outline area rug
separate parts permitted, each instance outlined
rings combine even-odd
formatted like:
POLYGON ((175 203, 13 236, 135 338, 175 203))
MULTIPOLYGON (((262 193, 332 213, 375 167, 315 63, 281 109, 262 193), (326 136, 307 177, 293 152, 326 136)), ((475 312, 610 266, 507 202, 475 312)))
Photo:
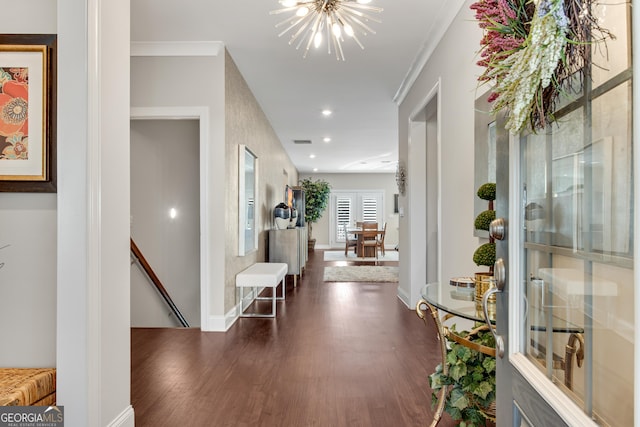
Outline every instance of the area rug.
POLYGON ((398 267, 382 266, 326 266, 324 269, 324 282, 398 282, 398 267))
MULTIPOLYGON (((324 251, 324 261, 374 261, 377 260, 373 257, 360 258, 351 250, 346 257, 344 254, 344 250, 339 251, 324 251)), ((391 249, 385 252, 385 257, 379 254, 378 261, 399 261, 399 252, 391 249)))

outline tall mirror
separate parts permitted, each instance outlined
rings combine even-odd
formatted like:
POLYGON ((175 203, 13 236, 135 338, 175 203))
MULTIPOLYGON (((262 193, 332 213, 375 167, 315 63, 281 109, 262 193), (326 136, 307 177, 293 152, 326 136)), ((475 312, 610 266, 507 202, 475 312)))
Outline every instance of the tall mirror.
MULTIPOLYGON (((475 100, 474 159, 474 219, 487 208, 487 202, 477 197, 475 193, 481 185, 490 182, 496 183, 496 137, 495 116, 490 113, 491 109, 491 104, 487 101, 492 91, 490 90, 475 100)), ((483 230, 478 230, 474 228, 474 236, 488 238, 488 232, 483 230)))
POLYGON ((239 220, 239 256, 243 256, 256 250, 258 241, 257 230, 257 197, 258 193, 257 188, 257 176, 258 160, 255 154, 249 150, 246 146, 241 144, 239 147, 239 210, 238 214, 239 220))

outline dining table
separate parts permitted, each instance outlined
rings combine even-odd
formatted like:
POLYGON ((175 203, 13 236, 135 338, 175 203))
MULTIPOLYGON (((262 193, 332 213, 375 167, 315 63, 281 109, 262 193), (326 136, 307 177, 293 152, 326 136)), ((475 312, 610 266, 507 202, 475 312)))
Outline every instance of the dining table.
POLYGON ((356 256, 360 258, 371 257, 376 257, 377 246, 366 246, 361 243, 366 239, 370 239, 374 240, 380 235, 384 233, 385 231, 381 229, 364 229, 360 227, 354 227, 346 229, 347 234, 351 234, 356 236, 357 243, 356 248, 356 256))

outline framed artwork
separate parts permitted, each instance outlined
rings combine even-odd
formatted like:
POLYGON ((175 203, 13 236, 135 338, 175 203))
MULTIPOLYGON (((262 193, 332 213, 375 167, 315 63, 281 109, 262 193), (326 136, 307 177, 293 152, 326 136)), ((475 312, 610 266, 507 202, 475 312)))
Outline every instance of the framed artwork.
POLYGON ((56 192, 56 94, 57 66, 56 59, 57 35, 45 35, 20 34, 18 35, 0 35, 0 192, 56 192))

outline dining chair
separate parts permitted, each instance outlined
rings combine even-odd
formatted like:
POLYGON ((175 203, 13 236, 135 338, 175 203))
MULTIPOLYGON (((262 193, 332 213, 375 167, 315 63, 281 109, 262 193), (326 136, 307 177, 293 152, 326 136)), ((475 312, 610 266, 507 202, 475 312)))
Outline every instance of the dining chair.
POLYGON ((361 249, 360 252, 363 256, 367 253, 366 248, 371 247, 373 248, 377 260, 377 244, 378 222, 364 222, 362 226, 362 237, 360 240, 361 249))
POLYGON ((376 239, 377 245, 376 244, 377 250, 381 251, 383 257, 385 256, 384 239, 385 241, 386 227, 387 225, 386 220, 383 224, 382 232, 377 235, 376 239))
POLYGON ((346 255, 347 257, 350 246, 354 248, 354 253, 357 253, 357 243, 358 241, 356 236, 347 232, 347 224, 343 224, 345 239, 345 257, 346 255))

